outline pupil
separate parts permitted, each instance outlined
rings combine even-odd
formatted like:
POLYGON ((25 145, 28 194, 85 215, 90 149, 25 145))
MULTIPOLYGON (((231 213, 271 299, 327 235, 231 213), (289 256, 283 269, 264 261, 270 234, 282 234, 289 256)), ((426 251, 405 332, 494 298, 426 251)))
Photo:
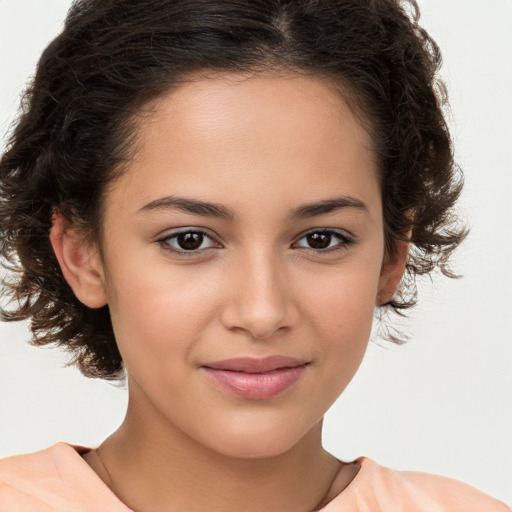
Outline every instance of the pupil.
POLYGON ((310 247, 317 249, 322 249, 326 248, 330 245, 331 239, 331 235, 322 233, 312 233, 307 236, 307 240, 310 247))
POLYGON ((188 232, 190 233, 183 233, 178 235, 177 240, 180 247, 185 250, 194 250, 199 248, 202 244, 204 238, 203 234, 199 233, 194 233, 188 232))

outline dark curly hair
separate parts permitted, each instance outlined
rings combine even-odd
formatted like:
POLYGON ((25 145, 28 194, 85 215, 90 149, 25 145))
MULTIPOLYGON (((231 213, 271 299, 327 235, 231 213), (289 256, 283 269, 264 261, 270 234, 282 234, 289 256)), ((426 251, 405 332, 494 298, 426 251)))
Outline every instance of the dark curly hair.
POLYGON ((56 209, 70 222, 96 237, 101 232, 102 196, 106 186, 119 176, 134 147, 137 114, 149 103, 194 74, 220 71, 251 73, 279 70, 307 73, 334 84, 371 134, 380 171, 386 250, 392 253, 396 240, 410 240, 412 246, 400 288, 391 301, 381 307, 399 312, 416 304, 415 276, 438 270, 450 277, 455 277, 447 263, 452 252, 467 234, 452 211, 462 187, 462 174, 454 163, 450 137, 443 113, 446 98, 445 89, 436 76, 442 60, 438 46, 418 24, 419 10, 414 0, 403 4, 396 0, 159 0, 149 3, 143 0, 77 0, 71 7, 62 33, 49 44, 39 61, 35 78, 22 100, 21 113, 0 163, 0 254, 12 275, 4 283, 4 294, 11 299, 2 313, 4 321, 30 319, 34 345, 56 344, 73 352, 73 361, 85 376, 116 379, 122 376, 123 364, 112 331, 108 306, 94 310, 80 303, 63 277, 48 237, 56 209))

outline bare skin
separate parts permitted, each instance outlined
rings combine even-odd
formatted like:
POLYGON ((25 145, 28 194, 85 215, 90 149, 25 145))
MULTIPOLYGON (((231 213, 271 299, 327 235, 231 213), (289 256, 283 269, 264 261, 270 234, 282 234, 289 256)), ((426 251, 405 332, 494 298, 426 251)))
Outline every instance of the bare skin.
POLYGON ((211 474, 212 466, 204 464, 204 454, 197 455, 189 439, 175 447, 175 464, 171 466, 168 461, 160 460, 160 472, 148 466, 148 459, 144 454, 158 452, 159 446, 144 446, 148 444, 143 438, 140 446, 124 441, 119 430, 98 448, 83 455, 84 459, 114 493, 136 512, 169 509, 192 511, 216 510, 246 510, 250 511, 297 510, 313 511, 325 505, 346 488, 358 473, 359 465, 352 463, 340 463, 325 451, 317 452, 317 442, 311 442, 311 457, 304 452, 302 446, 298 446, 290 453, 262 461, 222 458, 215 454, 211 454, 215 479, 211 474), (166 489, 167 496, 162 503, 154 503, 150 509, 146 498, 160 493, 161 489, 166 489), (155 476, 148 487, 140 488, 140 475, 149 473, 155 476), (182 494, 182 484, 185 474, 189 483, 187 496, 182 494), (302 487, 297 491, 297 481, 303 481, 302 487), (141 489, 136 494, 131 490, 134 486, 141 489), (190 496, 198 497, 191 504, 190 496), (122 457, 118 460, 114 459, 119 452, 122 457), (282 473, 286 475, 286 479, 282 479, 282 473))
POLYGON ((236 75, 220 75, 213 79, 199 79, 157 100, 138 126, 138 149, 126 173, 107 191, 101 251, 56 215, 51 240, 64 273, 78 298, 90 307, 109 306, 116 339, 128 373, 129 405, 124 423, 98 448, 83 457, 122 501, 137 512, 175 510, 181 512, 309 512, 339 494, 355 476, 358 466, 340 463, 321 446, 322 417, 357 372, 367 346, 375 306, 387 302, 395 292, 403 272, 408 246, 400 243, 392 258, 384 253, 382 206, 371 142, 361 124, 337 93, 320 81, 305 76, 259 75, 246 80, 236 75), (300 359, 300 378, 281 391, 258 397, 233 393, 210 378, 212 362, 241 357, 259 359, 277 355, 300 359), (184 233, 200 241, 196 247, 182 247, 184 233))

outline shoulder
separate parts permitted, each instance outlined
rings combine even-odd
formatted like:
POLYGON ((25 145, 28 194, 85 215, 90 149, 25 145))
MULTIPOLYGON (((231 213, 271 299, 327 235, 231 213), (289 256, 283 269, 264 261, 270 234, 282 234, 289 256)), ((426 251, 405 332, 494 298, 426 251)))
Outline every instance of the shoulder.
POLYGON ((9 457, 0 460, 0 512, 80 512, 100 510, 107 504, 112 511, 128 511, 113 495, 82 458, 80 454, 89 449, 60 442, 49 448, 37 452, 9 457))
MULTIPOLYGON (((384 467, 365 457, 357 459, 361 467, 359 473, 346 490, 348 494, 342 499, 343 492, 339 497, 339 505, 344 504, 344 499, 349 506, 357 505, 356 510, 378 512, 411 512, 512 512, 508 506, 469 485, 454 479, 422 472, 408 471, 399 471, 384 467)), ((344 508, 340 506, 339 511, 344 512, 344 508)), ((339 509, 333 508, 333 512, 339 509)))
POLYGON ((472 486, 452 478, 421 472, 387 470, 391 473, 393 482, 399 487, 402 498, 405 501, 421 503, 425 510, 431 511, 438 510, 444 512, 479 512, 483 511, 490 512, 512 512, 508 506, 472 486))
POLYGON ((426 502, 427 498, 433 496, 441 503, 443 503, 446 509, 455 511, 464 510, 464 512, 485 510, 489 512, 512 512, 508 506, 470 485, 452 478, 420 472, 406 471, 397 472, 397 477, 403 484, 404 491, 410 496, 421 495, 426 502))

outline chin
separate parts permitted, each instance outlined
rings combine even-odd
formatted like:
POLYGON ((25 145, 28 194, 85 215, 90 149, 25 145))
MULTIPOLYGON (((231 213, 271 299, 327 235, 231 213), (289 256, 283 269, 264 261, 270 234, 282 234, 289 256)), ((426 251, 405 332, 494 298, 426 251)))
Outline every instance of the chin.
POLYGON ((267 437, 262 436, 251 439, 231 439, 230 442, 214 447, 215 451, 225 456, 240 459, 261 459, 277 457, 293 448, 296 443, 289 440, 271 439, 267 437))
POLYGON ((289 419, 282 422, 269 422, 262 418, 253 418, 249 423, 239 420, 230 424, 228 428, 218 430, 209 436, 208 443, 213 450, 226 456, 244 459, 256 459, 276 457, 287 452, 317 430, 320 439, 321 421, 317 423, 318 428, 307 426, 300 428, 300 423, 289 419))

